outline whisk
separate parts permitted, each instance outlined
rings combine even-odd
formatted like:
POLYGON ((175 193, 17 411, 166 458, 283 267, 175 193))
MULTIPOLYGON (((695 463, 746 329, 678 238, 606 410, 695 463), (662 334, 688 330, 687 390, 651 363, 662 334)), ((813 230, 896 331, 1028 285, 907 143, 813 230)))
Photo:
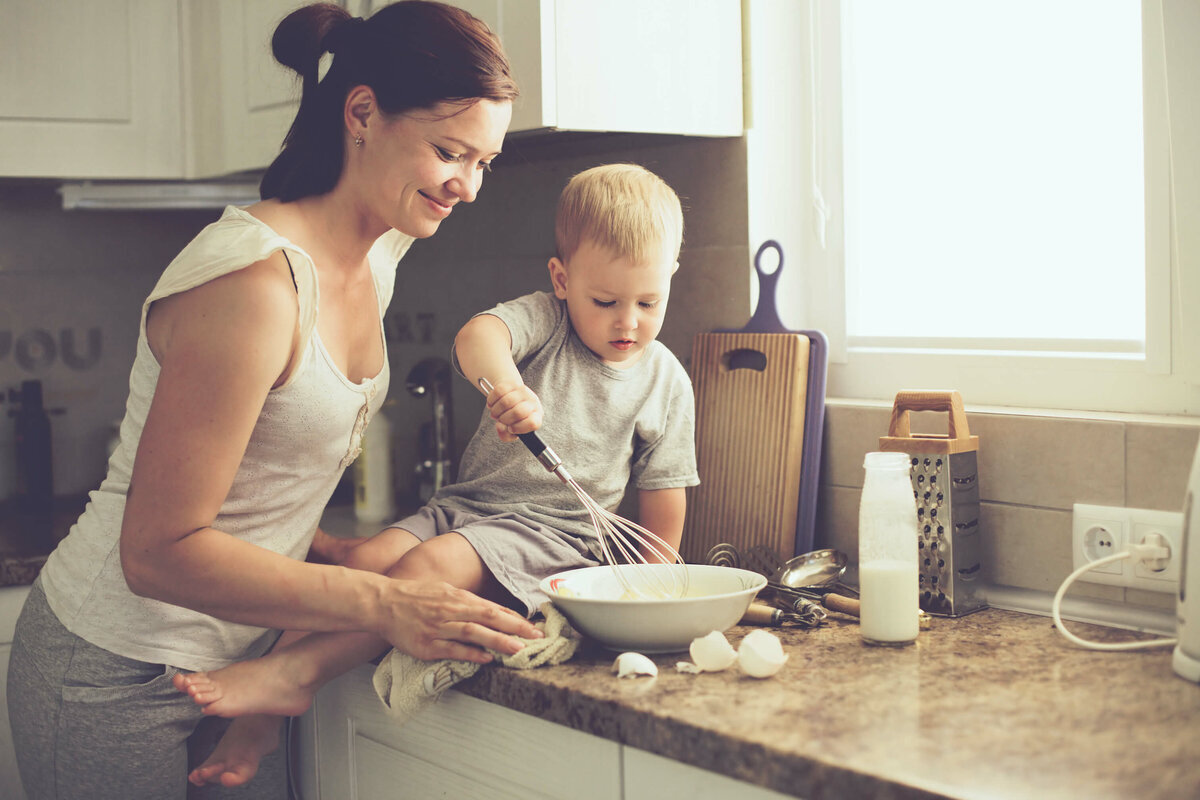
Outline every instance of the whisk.
MULTIPOLYGON (((677 550, 656 534, 600 506, 567 471, 561 458, 534 432, 516 434, 526 447, 546 469, 572 490, 589 514, 605 563, 609 565, 626 595, 639 599, 663 599, 684 597, 688 587, 688 569, 677 550), (652 560, 646 557, 642 550, 652 552, 652 560)), ((490 394, 493 385, 485 378, 479 378, 479 385, 485 394, 490 394)))

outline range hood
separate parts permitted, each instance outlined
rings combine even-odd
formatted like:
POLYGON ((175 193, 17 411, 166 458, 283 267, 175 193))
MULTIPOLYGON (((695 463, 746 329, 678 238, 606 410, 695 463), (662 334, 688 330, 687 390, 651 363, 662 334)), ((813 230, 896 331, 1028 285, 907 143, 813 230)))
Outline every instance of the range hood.
POLYGON ((221 209, 228 205, 244 206, 259 201, 259 176, 251 176, 222 181, 180 181, 158 182, 134 181, 127 182, 99 181, 65 182, 59 188, 64 210, 186 210, 221 209))

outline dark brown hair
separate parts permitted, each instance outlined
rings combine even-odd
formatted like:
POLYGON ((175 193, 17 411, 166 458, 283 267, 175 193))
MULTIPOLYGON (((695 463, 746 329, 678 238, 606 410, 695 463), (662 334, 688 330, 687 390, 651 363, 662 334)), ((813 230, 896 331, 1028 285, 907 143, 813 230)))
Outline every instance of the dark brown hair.
POLYGON ((430 108, 443 102, 468 104, 481 98, 499 101, 514 99, 519 94, 509 64, 497 37, 483 22, 459 8, 427 0, 403 0, 382 8, 367 19, 351 17, 347 11, 331 3, 316 3, 294 11, 279 23, 271 43, 276 60, 300 74, 303 81, 301 103, 280 153, 267 170, 259 187, 262 199, 277 198, 286 202, 331 191, 343 170, 343 104, 351 88, 363 84, 374 90, 381 112, 388 114, 430 108), (325 52, 334 54, 325 77, 318 79, 320 59, 325 52))

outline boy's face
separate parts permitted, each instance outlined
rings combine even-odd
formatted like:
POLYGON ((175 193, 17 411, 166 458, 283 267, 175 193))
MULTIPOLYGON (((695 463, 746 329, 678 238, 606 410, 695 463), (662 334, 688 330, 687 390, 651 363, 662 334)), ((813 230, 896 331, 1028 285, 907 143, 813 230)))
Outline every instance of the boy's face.
POLYGON ((566 302, 571 323, 583 343, 604 363, 618 369, 626 368, 637 362, 661 329, 669 296, 670 281, 676 265, 663 248, 661 256, 652 260, 635 263, 629 258, 615 256, 611 251, 584 240, 567 265, 557 258, 551 259, 549 266, 555 295, 566 302))

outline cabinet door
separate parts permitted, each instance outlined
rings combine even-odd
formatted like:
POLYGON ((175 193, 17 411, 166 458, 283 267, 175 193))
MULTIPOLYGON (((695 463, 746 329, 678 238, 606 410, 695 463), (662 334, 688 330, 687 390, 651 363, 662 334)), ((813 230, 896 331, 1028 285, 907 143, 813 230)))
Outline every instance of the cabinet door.
POLYGON ((668 797, 679 797, 691 800, 725 800, 732 797, 741 800, 795 800, 794 797, 656 755, 649 752, 626 746, 623 750, 624 780, 623 800, 661 800, 668 797))
POLYGON ((452 4, 464 9, 486 23, 500 38, 521 94, 514 103, 510 132, 538 130, 554 126, 556 117, 554 0, 449 0, 452 4))
POLYGON ((549 129, 724 136, 739 136, 743 133, 742 106, 741 9, 740 0, 607 0, 598 3, 575 0, 450 0, 486 22, 500 37, 522 94, 514 105, 511 133, 549 129))
POLYGON ((7 673, 14 627, 25 599, 29 592, 29 586, 0 587, 0 796, 8 800, 25 800, 17 769, 7 709, 7 673))
POLYGON ((185 114, 185 126, 189 135, 188 177, 209 177, 265 168, 276 156, 298 107, 301 85, 298 75, 276 62, 271 50, 271 39, 278 22, 294 9, 307 4, 306 0, 189 0, 185 11, 188 48, 185 114))
POLYGON ((619 744, 451 691, 403 723, 387 714, 371 686, 372 666, 359 667, 327 685, 318 693, 312 712, 316 722, 320 797, 329 800, 382 800, 386 798, 435 797, 542 798, 571 798, 575 800, 617 800, 621 797, 619 744))
POLYGON ((611 131, 739 137, 743 132, 742 113, 741 9, 739 0, 607 0, 601 3, 559 0, 555 4, 556 128, 581 131, 611 131))
POLYGON ((6 690, 8 666, 11 649, 11 644, 1 644, 0 649, 0 795, 8 800, 25 800, 25 795, 22 788, 17 768, 10 725, 8 719, 6 690))
POLYGON ((184 143, 180 116, 179 15, 177 3, 157 0, 4 0, 0 15, 0 113, 0 175, 93 178, 174 178, 184 174, 184 143))

